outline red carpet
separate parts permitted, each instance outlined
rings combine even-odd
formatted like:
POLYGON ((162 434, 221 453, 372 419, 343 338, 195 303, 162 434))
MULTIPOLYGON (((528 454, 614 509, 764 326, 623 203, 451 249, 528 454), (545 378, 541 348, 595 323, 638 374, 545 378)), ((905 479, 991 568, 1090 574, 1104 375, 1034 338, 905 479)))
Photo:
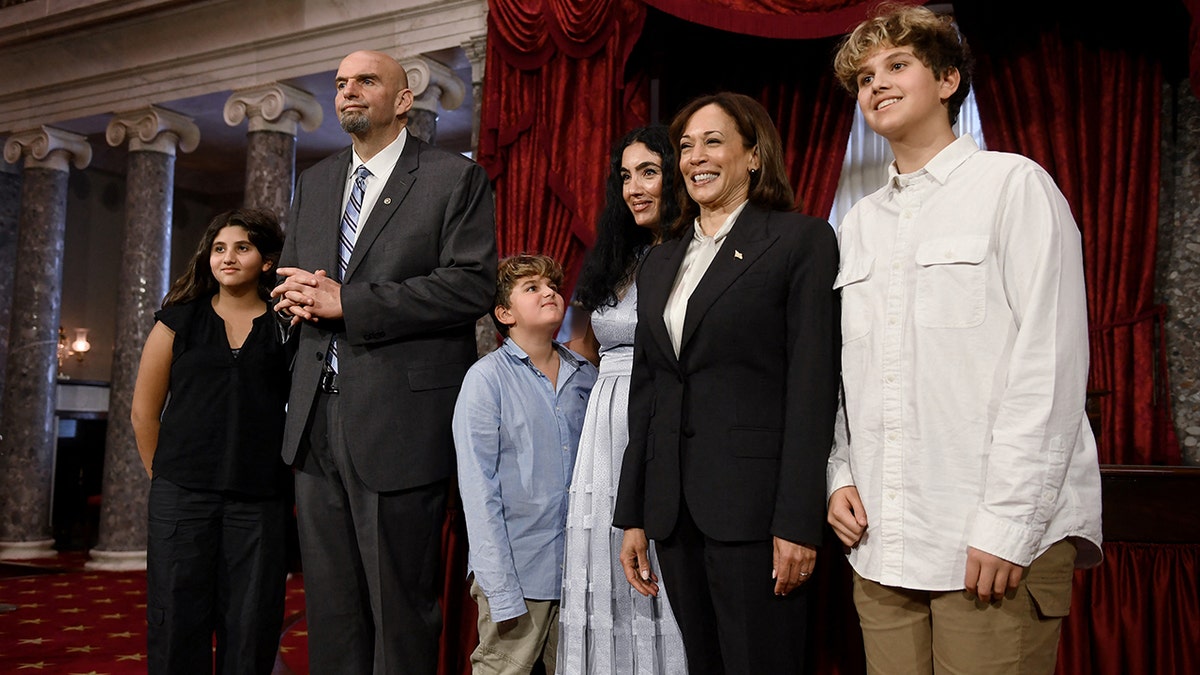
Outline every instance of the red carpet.
MULTIPOLYGON (((145 572, 104 572, 81 569, 85 556, 78 552, 52 559, 23 562, 0 562, 0 605, 16 605, 16 610, 0 613, 0 673, 50 673, 68 675, 129 675, 146 673, 145 598, 145 572)), ((288 581, 283 635, 275 669, 277 675, 307 675, 307 639, 303 617, 304 594, 299 574, 288 581)))

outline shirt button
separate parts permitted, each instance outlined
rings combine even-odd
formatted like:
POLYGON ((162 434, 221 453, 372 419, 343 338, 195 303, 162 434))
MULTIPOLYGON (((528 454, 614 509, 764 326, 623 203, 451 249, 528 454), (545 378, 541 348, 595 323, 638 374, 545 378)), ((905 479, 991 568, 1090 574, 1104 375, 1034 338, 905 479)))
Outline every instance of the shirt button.
POLYGON ((887 435, 887 440, 892 441, 896 441, 898 438, 898 434, 895 432, 889 432, 887 435))
POLYGON ((885 379, 886 379, 886 382, 890 384, 895 382, 895 376, 893 375, 887 375, 885 379))
POLYGON ((890 501, 894 501, 896 498, 896 492, 893 490, 889 490, 887 496, 890 501))

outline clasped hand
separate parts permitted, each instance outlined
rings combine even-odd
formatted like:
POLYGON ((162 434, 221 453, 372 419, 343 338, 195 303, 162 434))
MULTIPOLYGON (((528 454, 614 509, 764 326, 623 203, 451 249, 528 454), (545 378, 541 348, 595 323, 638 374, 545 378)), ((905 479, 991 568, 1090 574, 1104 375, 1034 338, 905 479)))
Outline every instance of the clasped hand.
POLYGON ((340 293, 342 285, 327 276, 325 269, 311 272, 295 267, 278 268, 277 274, 284 279, 271 291, 271 296, 278 299, 274 309, 281 315, 290 316, 292 326, 303 320, 316 322, 322 319, 339 319, 343 317, 340 293))

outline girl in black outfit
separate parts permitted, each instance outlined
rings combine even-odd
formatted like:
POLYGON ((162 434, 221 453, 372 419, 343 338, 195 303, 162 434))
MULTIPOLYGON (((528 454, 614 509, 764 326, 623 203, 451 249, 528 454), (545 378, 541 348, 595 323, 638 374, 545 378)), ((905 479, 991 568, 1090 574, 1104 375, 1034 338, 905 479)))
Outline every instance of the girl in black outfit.
POLYGON ((271 673, 280 635, 286 578, 285 543, 289 473, 279 456, 289 387, 289 351, 267 302, 284 237, 273 214, 244 208, 219 215, 208 226, 187 271, 172 285, 144 347, 133 397, 131 418, 140 455, 151 478, 147 564, 148 673, 271 673))

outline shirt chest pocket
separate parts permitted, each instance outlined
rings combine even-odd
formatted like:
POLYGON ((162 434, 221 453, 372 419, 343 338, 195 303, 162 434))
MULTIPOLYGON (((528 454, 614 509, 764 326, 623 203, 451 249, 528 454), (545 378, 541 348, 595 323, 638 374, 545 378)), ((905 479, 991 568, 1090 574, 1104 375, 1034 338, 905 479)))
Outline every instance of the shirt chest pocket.
POLYGON ((842 299, 841 322, 843 344, 859 339, 870 333, 871 327, 871 309, 866 287, 866 283, 872 276, 875 261, 875 257, 867 256, 843 260, 834 284, 834 290, 841 292, 842 299))
POLYGON ((931 239, 921 243, 917 249, 915 259, 918 266, 915 296, 915 320, 919 326, 931 328, 969 328, 982 324, 986 315, 987 258, 990 248, 989 238, 985 236, 947 237, 931 239))

